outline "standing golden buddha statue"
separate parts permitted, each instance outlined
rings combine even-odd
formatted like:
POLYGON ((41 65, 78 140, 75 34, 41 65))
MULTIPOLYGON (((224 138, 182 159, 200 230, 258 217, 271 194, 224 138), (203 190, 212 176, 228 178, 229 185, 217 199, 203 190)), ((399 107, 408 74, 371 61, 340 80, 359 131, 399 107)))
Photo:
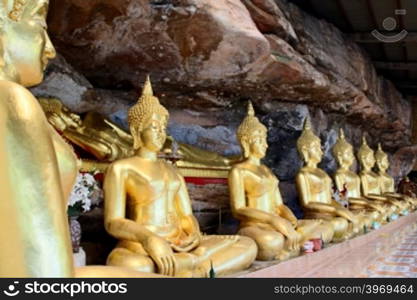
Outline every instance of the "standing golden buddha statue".
POLYGON ((217 275, 224 275, 236 272, 249 267, 256 257, 257 247, 253 240, 246 237, 234 236, 210 236, 202 235, 197 221, 192 212, 191 205, 184 179, 172 165, 163 160, 158 159, 157 155, 164 145, 166 137, 166 130, 169 114, 153 94, 149 77, 144 86, 142 94, 137 104, 130 109, 128 119, 130 128, 134 141, 135 156, 117 161, 108 167, 104 182, 105 204, 105 229, 120 241, 109 255, 107 261, 107 265, 120 266, 146 272, 156 272, 167 275, 202 277, 208 276, 211 266, 217 275))
POLYGON ((102 266, 74 268, 70 234, 68 226, 67 204, 77 173, 79 165, 71 147, 63 140, 49 124, 37 100, 26 88, 40 83, 43 79, 43 72, 49 60, 55 56, 55 51, 46 31, 46 16, 48 9, 48 0, 0 0, 0 20, 1 24, 0 45, 0 193, 3 197, 0 203, 0 239, 2 243, 0 251, 0 277, 74 277, 155 277, 147 273, 134 272, 128 269, 102 266))
POLYGON ((346 239, 359 232, 363 227, 363 225, 354 214, 334 200, 332 196, 332 180, 325 171, 317 167, 318 163, 322 160, 323 153, 321 147, 321 143, 320 138, 316 136, 312 130, 308 117, 305 122, 303 131, 297 142, 297 148, 305 164, 300 170, 296 177, 296 183, 299 194, 301 205, 304 211, 306 218, 321 219, 328 220, 333 224, 334 234, 334 241, 340 241, 346 239))
POLYGON ((368 221, 366 224, 368 228, 375 227, 379 227, 380 224, 385 222, 386 218, 386 213, 384 207, 361 196, 361 181, 359 175, 352 171, 350 169, 354 162, 355 158, 352 145, 345 139, 343 129, 340 129, 340 133, 337 141, 333 148, 333 153, 339 165, 339 167, 335 173, 334 180, 339 191, 346 190, 350 210, 356 213, 365 212, 369 215, 368 221))
POLYGON ((264 260, 285 259, 299 254, 300 248, 306 240, 317 238, 322 238, 326 242, 332 241, 333 233, 332 225, 319 220, 298 220, 287 206, 283 202, 278 185, 279 181, 273 173, 266 166, 261 163, 261 159, 265 156, 267 148, 267 129, 256 117, 251 103, 249 103, 247 115, 238 129, 237 135, 244 154, 245 160, 233 166, 229 175, 229 184, 231 200, 231 206, 234 217, 241 221, 239 234, 250 237, 255 240, 258 246, 257 260, 264 260))
POLYGON ((376 164, 378 168, 378 172, 380 183, 381 194, 384 196, 393 198, 399 201, 403 209, 402 213, 405 214, 417 204, 416 200, 408 196, 400 194, 395 192, 395 183, 394 178, 390 176, 387 172, 389 168, 389 161, 388 156, 382 149, 381 144, 378 144, 378 149, 375 154, 376 164))

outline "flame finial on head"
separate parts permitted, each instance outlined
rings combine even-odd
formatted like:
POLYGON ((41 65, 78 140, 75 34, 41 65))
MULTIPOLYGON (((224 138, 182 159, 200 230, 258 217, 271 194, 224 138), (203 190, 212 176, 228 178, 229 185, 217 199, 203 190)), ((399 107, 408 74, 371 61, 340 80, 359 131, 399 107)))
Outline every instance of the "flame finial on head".
POLYGON ((309 117, 307 116, 304 121, 304 125, 303 127, 304 131, 309 130, 313 129, 312 128, 311 121, 309 117))
POLYGON ((249 101, 248 104, 247 111, 247 115, 250 116, 255 116, 255 114, 253 106, 251 101, 249 101))
POLYGON ((339 131, 339 138, 341 139, 345 139, 345 134, 343 128, 340 128, 339 131))
POLYGON ((153 96, 153 90, 149 75, 147 75, 146 78, 143 88, 142 92, 142 96, 153 96))

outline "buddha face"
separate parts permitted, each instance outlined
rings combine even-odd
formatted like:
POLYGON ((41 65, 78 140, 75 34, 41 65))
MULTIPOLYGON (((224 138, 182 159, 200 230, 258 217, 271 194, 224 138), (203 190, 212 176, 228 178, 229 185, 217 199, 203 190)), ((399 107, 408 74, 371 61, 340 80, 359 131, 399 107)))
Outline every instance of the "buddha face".
POLYGON ((369 152, 367 153, 361 157, 361 162, 364 168, 368 170, 373 168, 375 164, 375 160, 374 155, 372 152, 369 152))
POLYGON ((310 143, 308 148, 303 151, 305 151, 307 155, 305 155, 306 159, 306 161, 308 161, 312 163, 317 164, 321 161, 323 156, 323 152, 321 148, 321 144, 319 141, 315 141, 310 143))
POLYGON ((166 138, 166 130, 167 122, 166 117, 162 116, 158 114, 153 114, 150 119, 146 124, 144 128, 140 133, 140 137, 142 146, 143 147, 153 152, 157 152, 161 150, 165 144, 166 138))
POLYGON ((382 171, 386 171, 389 167, 389 163, 387 155, 384 155, 380 157, 379 156, 379 160, 378 158, 376 162, 378 166, 378 168, 382 171))
POLYGON ((353 163, 355 158, 354 157, 353 151, 352 148, 349 147, 337 153, 337 159, 339 163, 342 168, 346 168, 348 169, 353 163))
POLYGON ((5 62, 5 69, 9 78, 25 86, 32 86, 40 83, 43 78, 43 73, 49 60, 55 57, 55 50, 46 31, 46 18, 48 1, 44 0, 34 0, 36 4, 30 4, 33 11, 24 14, 16 21, 10 19, 6 17, 1 31, 3 44, 3 58, 5 62))
POLYGON ((266 135, 260 132, 257 132, 251 136, 249 143, 249 149, 250 155, 251 155, 257 158, 261 159, 265 157, 268 146, 267 144, 267 140, 266 135))

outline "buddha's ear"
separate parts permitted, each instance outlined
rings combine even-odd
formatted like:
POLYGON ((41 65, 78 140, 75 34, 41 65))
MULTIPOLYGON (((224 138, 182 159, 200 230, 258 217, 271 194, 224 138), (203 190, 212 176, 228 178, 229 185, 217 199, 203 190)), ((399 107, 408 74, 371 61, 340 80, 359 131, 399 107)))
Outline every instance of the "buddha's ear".
POLYGON ((310 160, 309 153, 309 149, 307 147, 303 147, 302 150, 302 157, 305 163, 306 161, 306 163, 310 160))
POLYGON ((133 140, 133 146, 134 150, 140 149, 139 148, 141 144, 140 137, 138 136, 138 132, 136 127, 134 126, 130 126, 131 136, 132 134, 133 140))
POLYGON ((247 138, 242 138, 240 141, 242 152, 243 150, 243 154, 244 158, 248 158, 250 154, 249 144, 247 138))

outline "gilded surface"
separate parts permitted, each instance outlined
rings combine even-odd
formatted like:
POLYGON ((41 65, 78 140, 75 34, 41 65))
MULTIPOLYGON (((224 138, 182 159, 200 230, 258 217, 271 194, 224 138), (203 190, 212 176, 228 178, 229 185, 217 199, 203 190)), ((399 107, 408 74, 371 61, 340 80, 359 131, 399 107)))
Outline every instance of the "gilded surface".
POLYGON ((155 276, 118 268, 100 267, 86 267, 74 270, 71 244, 66 210, 68 198, 75 180, 79 165, 71 148, 48 123, 44 113, 37 100, 26 88, 40 83, 43 78, 43 72, 49 60, 55 56, 55 51, 46 32, 46 15, 49 1, 43 0, 19 1, 19 3, 9 0, 0 0, 1 45, 0 50, 0 157, 1 166, 0 171, 2 201, 0 201, 0 237, 2 244, 0 251, 0 277, 62 277, 83 276, 132 277, 155 276))
POLYGON ((363 197, 361 193, 361 183, 359 175, 352 171, 351 168, 355 160, 355 158, 352 145, 346 140, 343 130, 341 129, 338 139, 333 149, 333 153, 339 165, 334 177, 337 189, 340 191, 346 189, 349 203, 349 209, 357 213, 363 212, 367 217, 366 224, 370 229, 373 221, 376 221, 380 223, 385 222, 387 215, 385 207, 363 197))
POLYGON ((333 236, 333 229, 330 223, 318 220, 298 220, 292 212, 283 202, 278 185, 278 179, 266 166, 261 163, 261 159, 265 156, 267 148, 267 130, 254 115, 253 107, 249 103, 248 114, 238 129, 237 135, 245 157, 244 161, 233 166, 229 176, 229 183, 231 199, 231 206, 234 217, 241 220, 239 234, 250 237, 255 240, 258 246, 258 252, 257 259, 264 260, 285 259, 299 254, 300 248, 306 240, 317 238, 323 238, 325 242, 329 242, 333 236))
POLYGON ((374 151, 368 145, 365 137, 363 137, 362 144, 358 152, 358 159, 361 165, 361 169, 360 173, 362 193, 368 199, 372 200, 381 205, 384 205, 389 212, 388 215, 391 215, 395 213, 399 214, 402 210, 400 206, 397 201, 389 197, 382 195, 379 175, 371 170, 375 165, 376 160, 375 159, 374 151))
POLYGON ((362 226, 360 220, 351 212, 342 206, 332 198, 332 181, 325 171, 317 167, 322 158, 323 154, 321 147, 321 141, 313 132, 311 127, 310 120, 306 119, 303 132, 297 142, 297 148, 305 164, 300 170, 296 177, 296 182, 301 204, 307 218, 318 218, 328 220, 333 223, 334 235, 334 239, 337 241, 348 238, 353 234, 358 234, 362 226))
POLYGON ((378 174, 379 176, 381 193, 385 196, 394 198, 395 199, 400 200, 399 204, 403 210, 409 210, 414 208, 417 204, 416 200, 408 196, 400 194, 395 191, 395 183, 394 178, 387 173, 387 171, 389 168, 389 161, 388 156, 382 149, 381 144, 379 144, 378 149, 375 154, 376 162, 378 169, 378 174))
POLYGON ((105 197, 105 227, 110 234, 120 241, 107 260, 108 265, 127 267, 136 270, 174 276, 207 277, 212 266, 218 276, 229 274, 249 267, 255 258, 257 250, 255 243, 247 237, 231 236, 204 236, 200 231, 198 223, 192 212, 190 201, 183 177, 178 172, 174 166, 157 157, 165 142, 168 113, 153 94, 149 77, 144 86, 143 92, 137 104, 129 110, 129 125, 134 141, 135 156, 119 160, 110 165, 106 172, 104 185, 105 197))

